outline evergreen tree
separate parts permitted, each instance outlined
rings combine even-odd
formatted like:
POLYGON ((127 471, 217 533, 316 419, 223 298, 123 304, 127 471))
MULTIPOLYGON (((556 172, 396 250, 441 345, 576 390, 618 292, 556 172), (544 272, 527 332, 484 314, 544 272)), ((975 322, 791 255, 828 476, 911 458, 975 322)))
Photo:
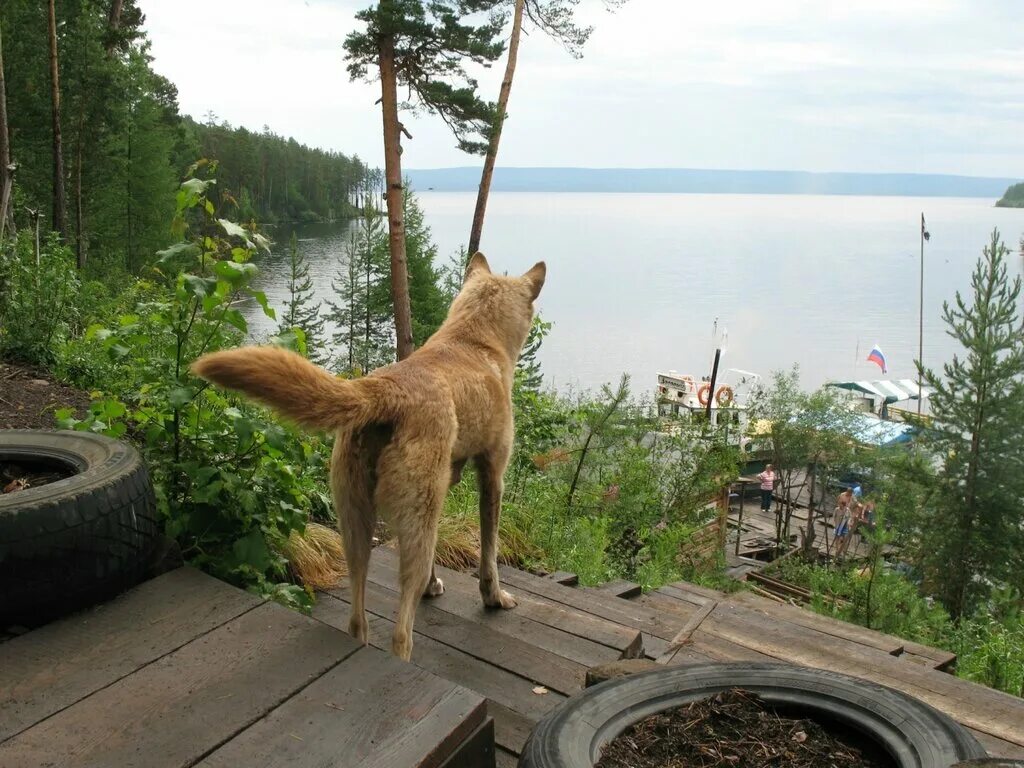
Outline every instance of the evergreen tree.
POLYGON ((923 430, 922 443, 941 463, 936 491, 923 511, 919 531, 930 582, 954 619, 970 614, 994 581, 1020 580, 1020 549, 1024 545, 1022 503, 1024 499, 1024 322, 1021 315, 1021 278, 1008 278, 1006 262, 1008 251, 996 230, 972 274, 972 296, 965 299, 958 291, 953 305, 946 303, 942 312, 948 333, 964 350, 943 366, 942 374, 922 368, 925 383, 935 390, 930 400, 931 419, 923 430))
POLYGON ((335 329, 332 335, 333 346, 339 353, 337 368, 346 373, 366 373, 380 366, 394 361, 394 346, 391 331, 391 306, 388 279, 387 235, 380 215, 369 203, 355 224, 346 248, 345 261, 331 285, 339 301, 327 303, 331 310, 327 317, 335 329))
POLYGON ((449 303, 440 285, 441 274, 436 265, 437 249, 431 239, 431 232, 425 222, 423 211, 406 183, 403 209, 405 221, 407 256, 409 274, 411 315, 414 345, 421 346, 436 331, 445 320, 449 303))
POLYGON ((314 302, 314 290, 313 281, 309 274, 309 266, 306 256, 298 250, 296 234, 292 233, 289 251, 288 302, 282 314, 279 330, 279 334, 298 327, 304 332, 308 359, 321 365, 326 360, 324 345, 324 319, 320 317, 322 307, 320 302, 314 302))
POLYGON ((381 83, 386 189, 389 228, 390 276, 398 359, 405 359, 413 350, 413 332, 403 209, 404 201, 401 161, 401 135, 407 134, 399 119, 398 86, 408 89, 410 100, 442 118, 454 133, 462 150, 483 153, 494 116, 494 106, 477 97, 477 83, 465 70, 466 61, 485 66, 499 57, 503 47, 497 39, 504 19, 496 10, 501 0, 380 0, 377 5, 357 13, 357 19, 367 24, 365 30, 351 33, 344 41, 351 79, 379 79, 381 83), (465 23, 479 21, 481 12, 490 14, 479 23, 465 23))

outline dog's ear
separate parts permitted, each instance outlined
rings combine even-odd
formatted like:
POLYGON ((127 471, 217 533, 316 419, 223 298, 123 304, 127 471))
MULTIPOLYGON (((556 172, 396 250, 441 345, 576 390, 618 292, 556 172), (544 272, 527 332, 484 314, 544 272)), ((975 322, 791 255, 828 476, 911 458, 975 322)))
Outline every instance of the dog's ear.
POLYGON ((491 271, 489 265, 484 255, 478 251, 469 259, 464 279, 464 283, 469 279, 472 274, 479 270, 490 275, 491 271))
POLYGON ((546 276, 546 266, 544 261, 536 263, 523 277, 531 287, 531 299, 535 300, 538 296, 544 284, 546 276))

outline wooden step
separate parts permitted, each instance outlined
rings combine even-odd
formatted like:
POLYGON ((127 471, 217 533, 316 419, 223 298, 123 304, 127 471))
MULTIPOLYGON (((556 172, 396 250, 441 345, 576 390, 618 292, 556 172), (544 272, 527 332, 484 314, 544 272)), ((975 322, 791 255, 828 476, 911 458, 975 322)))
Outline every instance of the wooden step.
POLYGON ((567 586, 573 587, 577 586, 579 582, 577 574, 563 571, 558 571, 548 574, 544 577, 557 583, 567 586))
MULTIPOLYGON (((418 608, 414 627, 416 632, 474 657, 482 661, 568 696, 582 688, 587 667, 520 639, 436 607, 433 601, 423 599, 418 608)), ((368 581, 366 588, 366 603, 368 612, 392 622, 397 621, 399 598, 398 593, 368 581)), ((347 587, 331 590, 331 595, 350 602, 347 587)))
MULTIPOLYGON (((636 629, 580 611, 574 608, 507 585, 503 585, 517 600, 518 606, 510 611, 488 609, 483 606, 479 591, 479 583, 474 576, 438 566, 436 573, 445 582, 445 594, 428 601, 443 609, 562 654, 589 667, 619 658, 635 658, 643 654, 642 636, 636 629)), ((371 557, 370 578, 383 585, 393 589, 397 588, 398 557, 391 549, 377 548, 371 557)), ((576 591, 559 585, 571 593, 576 591)))
POLYGON ((619 598, 628 599, 641 595, 643 591, 641 585, 624 580, 614 580, 601 585, 597 588, 600 592, 612 595, 619 598))
POLYGON ((728 601, 746 606, 752 609, 794 625, 804 627, 882 651, 893 656, 898 656, 903 652, 905 641, 895 637, 889 636, 840 620, 821 615, 809 610, 786 604, 776 603, 748 592, 739 592, 727 597, 728 601))
POLYGON ((570 588, 533 575, 504 566, 499 566, 499 573, 504 583, 513 587, 613 622, 622 626, 634 628, 648 635, 670 641, 675 635, 681 625, 674 617, 667 617, 631 601, 622 600, 578 589, 570 588))
MULTIPOLYGON (((541 696, 534 693, 535 684, 529 680, 480 660, 469 654, 440 642, 416 630, 414 636, 413 665, 474 691, 488 700, 488 710, 495 722, 495 740, 498 745, 513 754, 518 755, 534 723, 548 711, 566 699, 555 690, 541 696)), ((313 609, 313 617, 333 627, 344 628, 348 627, 349 605, 342 600, 331 595, 321 593, 313 609)), ((368 618, 370 627, 369 640, 371 646, 390 652, 394 622, 371 614, 368 618)))

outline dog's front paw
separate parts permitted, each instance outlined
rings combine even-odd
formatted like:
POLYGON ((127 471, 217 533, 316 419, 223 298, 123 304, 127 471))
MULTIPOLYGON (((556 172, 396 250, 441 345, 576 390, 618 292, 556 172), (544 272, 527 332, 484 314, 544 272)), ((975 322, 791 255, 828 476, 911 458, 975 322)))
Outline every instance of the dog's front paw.
POLYGON ((501 608, 507 610, 515 608, 517 603, 511 594, 504 590, 498 590, 497 595, 485 596, 484 601, 486 606, 494 608, 501 608))
POLYGON ((442 595, 444 592, 444 582, 439 578, 433 578, 429 584, 424 594, 428 597, 434 597, 442 595))

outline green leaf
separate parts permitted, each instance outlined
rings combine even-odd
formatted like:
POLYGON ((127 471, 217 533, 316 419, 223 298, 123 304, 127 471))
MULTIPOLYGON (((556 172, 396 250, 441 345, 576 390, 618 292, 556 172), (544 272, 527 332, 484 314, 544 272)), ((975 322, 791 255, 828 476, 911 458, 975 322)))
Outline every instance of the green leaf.
POLYGON ((266 295, 263 291, 250 291, 253 297, 262 308, 266 316, 272 319, 276 319, 276 313, 273 308, 269 307, 266 295))
POLYGON ((250 249, 254 247, 249 238, 249 234, 244 228, 237 224, 226 219, 216 219, 225 232, 230 237, 237 237, 243 240, 250 249))
POLYGON ((168 403, 173 408, 179 409, 191 402, 195 395, 195 388, 187 386, 185 387, 177 387, 171 390, 168 394, 168 403))
POLYGON ((214 272, 221 278, 236 286, 253 276, 258 270, 255 264, 248 263, 239 263, 232 261, 218 261, 214 266, 214 272))
POLYGON ((241 331, 243 333, 247 333, 248 329, 247 322, 242 314, 237 309, 228 309, 224 315, 224 321, 241 331))
POLYGON ((210 295, 216 288, 217 281, 212 278, 206 278, 191 274, 184 275, 184 285, 187 292, 197 297, 202 297, 210 295))
POLYGON ((158 258, 157 263, 161 265, 167 265, 175 260, 186 256, 193 257, 199 254, 200 249, 192 243, 186 242, 180 242, 156 253, 158 258))
POLYGON ((239 564, 247 565, 262 573, 270 569, 273 564, 273 559, 261 531, 254 529, 248 535, 235 541, 232 547, 232 551, 239 564))
POLYGON ((85 338, 88 340, 94 340, 103 341, 112 335, 112 331, 106 328, 102 324, 96 323, 89 326, 86 331, 85 338))

